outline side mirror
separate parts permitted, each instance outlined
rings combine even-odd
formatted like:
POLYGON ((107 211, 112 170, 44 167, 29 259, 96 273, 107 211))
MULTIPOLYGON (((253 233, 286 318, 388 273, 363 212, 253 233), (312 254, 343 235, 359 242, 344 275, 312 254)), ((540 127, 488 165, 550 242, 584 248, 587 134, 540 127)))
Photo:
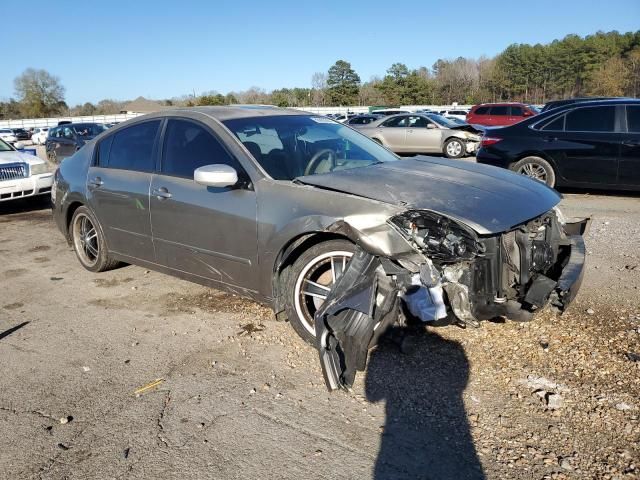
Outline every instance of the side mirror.
POLYGON ((21 150, 24 149, 25 146, 23 142, 17 142, 13 145, 17 150, 21 150))
POLYGON ((429 129, 436 129, 437 127, 433 123, 429 123, 426 128, 429 129))
POLYGON ((234 168, 225 164, 213 164, 211 165, 206 165, 196 169, 194 172, 194 181, 201 185, 215 187, 224 187, 233 186, 238 183, 238 174, 234 168))
POLYGON ((532 116, 534 114, 530 111, 526 110, 523 112, 523 116, 526 117, 532 116))

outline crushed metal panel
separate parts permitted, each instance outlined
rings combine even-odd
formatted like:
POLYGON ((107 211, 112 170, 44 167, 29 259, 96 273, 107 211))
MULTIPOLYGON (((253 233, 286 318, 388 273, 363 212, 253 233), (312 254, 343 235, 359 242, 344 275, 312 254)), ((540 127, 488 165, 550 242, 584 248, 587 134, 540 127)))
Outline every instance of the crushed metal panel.
POLYGON ((397 291, 387 287, 386 294, 382 299, 379 285, 387 280, 379 259, 359 248, 352 258, 342 276, 337 280, 321 308, 315 314, 316 340, 326 385, 330 391, 340 388, 348 389, 352 386, 357 372, 365 369, 369 349, 375 334, 393 319, 393 315, 386 315, 397 306, 397 291))

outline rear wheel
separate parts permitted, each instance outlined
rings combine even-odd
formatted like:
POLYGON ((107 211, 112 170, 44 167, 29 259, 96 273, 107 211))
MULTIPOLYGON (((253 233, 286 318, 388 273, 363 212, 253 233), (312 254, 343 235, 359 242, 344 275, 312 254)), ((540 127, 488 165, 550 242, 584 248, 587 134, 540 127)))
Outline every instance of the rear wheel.
POLYGON ((534 179, 546 184, 550 187, 554 188, 556 180, 554 169, 547 161, 539 157, 531 156, 522 159, 512 166, 512 170, 516 172, 534 179))
POLYGON ((444 153, 447 158, 459 158, 463 157, 466 151, 465 143, 461 139, 455 138, 449 138, 444 144, 444 153))
POLYGON ((119 262, 111 258, 108 253, 104 236, 96 218, 88 208, 81 206, 76 209, 72 218, 70 230, 72 242, 76 255, 82 265, 88 270, 94 272, 100 272, 112 269, 118 266, 119 262))
POLYGON ((315 344, 315 326, 314 315, 323 303, 336 280, 342 275, 355 250, 355 246, 347 240, 332 240, 317 244, 305 251, 293 264, 284 286, 286 294, 286 310, 289 321, 296 332, 306 341, 311 344, 315 344))

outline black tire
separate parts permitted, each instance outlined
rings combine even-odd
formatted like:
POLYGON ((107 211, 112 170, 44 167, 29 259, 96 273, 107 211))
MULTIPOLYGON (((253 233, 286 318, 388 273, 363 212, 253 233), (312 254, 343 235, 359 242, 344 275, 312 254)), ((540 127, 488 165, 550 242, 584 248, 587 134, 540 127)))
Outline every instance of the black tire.
POLYGON ((555 172, 551 164, 544 159, 536 156, 529 156, 520 160, 511 166, 511 170, 542 182, 552 188, 555 186, 556 180, 555 172))
POLYGON ((341 257, 350 258, 355 251, 355 245, 347 240, 336 239, 324 242, 315 245, 302 253, 295 261, 283 279, 283 290, 285 294, 285 308, 288 319, 292 327, 301 338, 310 344, 315 345, 315 338, 313 314, 322 303, 322 299, 303 294, 304 290, 305 279, 311 280, 326 287, 332 283, 331 278, 333 270, 332 258, 336 259, 338 271, 349 262, 341 257), (329 259, 328 271, 326 264, 329 259))
POLYGON ((465 142, 461 139, 453 137, 447 140, 446 141, 443 146, 443 154, 448 158, 462 158, 466 153, 466 146, 465 142))
POLYGON ((84 268, 93 272, 103 272, 117 267, 120 263, 109 255, 104 235, 98 221, 91 211, 91 210, 84 206, 80 206, 75 211, 71 221, 69 230, 74 250, 78 259, 84 268))

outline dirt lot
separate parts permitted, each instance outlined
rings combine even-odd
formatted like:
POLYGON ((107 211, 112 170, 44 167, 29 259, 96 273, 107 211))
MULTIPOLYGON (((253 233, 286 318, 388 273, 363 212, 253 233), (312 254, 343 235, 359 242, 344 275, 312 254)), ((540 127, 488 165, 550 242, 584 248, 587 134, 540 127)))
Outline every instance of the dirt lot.
POLYGON ((571 311, 559 318, 545 312, 532 323, 484 323, 480 329, 439 328, 416 337, 413 353, 403 353, 389 340, 372 352, 367 373, 359 376, 353 391, 329 394, 325 389, 315 350, 298 339, 288 324, 275 321, 269 311, 253 303, 133 266, 98 275, 84 271, 56 229, 44 202, 25 202, 0 205, 0 478, 307 478, 444 479, 640 478, 640 196, 569 194, 562 205, 569 216, 594 215, 594 222, 588 239, 589 265, 583 288, 571 311), (157 385, 135 392, 156 380, 157 385))

